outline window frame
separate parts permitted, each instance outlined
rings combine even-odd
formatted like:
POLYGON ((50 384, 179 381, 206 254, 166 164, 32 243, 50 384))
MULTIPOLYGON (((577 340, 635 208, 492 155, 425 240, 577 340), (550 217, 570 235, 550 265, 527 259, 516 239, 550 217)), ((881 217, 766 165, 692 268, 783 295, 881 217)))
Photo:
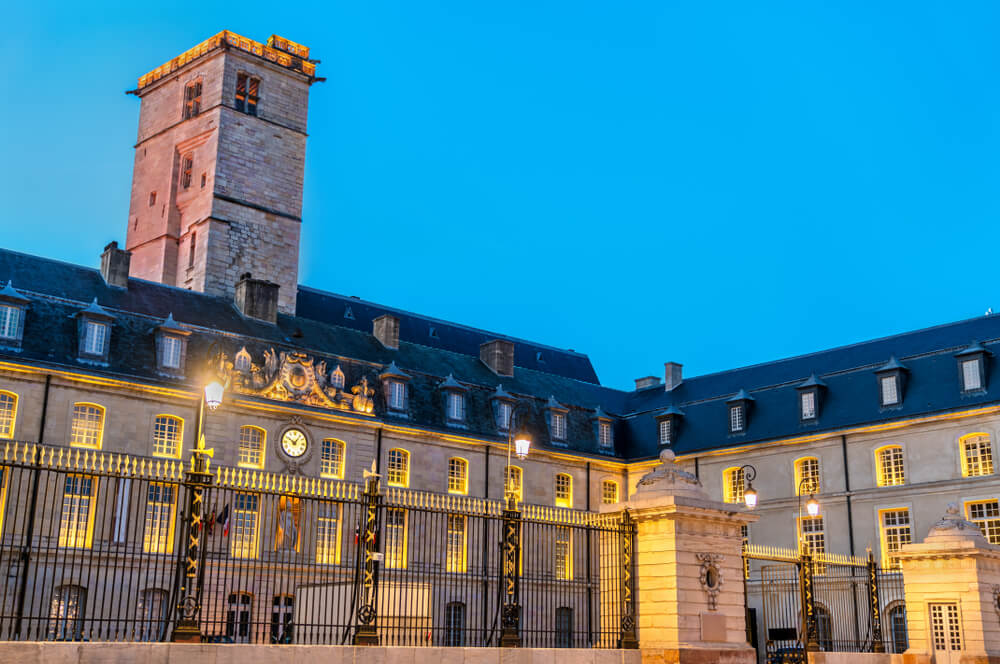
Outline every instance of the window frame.
POLYGON ((15 437, 19 400, 19 394, 6 390, 0 390, 0 440, 14 439, 15 437), (3 404, 9 401, 10 405, 8 409, 3 404), (6 416, 9 412, 9 418, 6 416))
POLYGON ((979 431, 965 434, 959 437, 959 445, 960 467, 963 478, 988 477, 995 474, 995 467, 992 442, 992 436, 988 433, 979 431), (979 448, 979 455, 978 466, 989 465, 989 472, 970 473, 969 458, 968 452, 970 444, 977 444, 979 448), (982 442, 985 437, 985 446, 982 442))
MULTIPOLYGON (((907 468, 906 467, 906 456, 904 447, 898 443, 890 443, 878 447, 873 451, 875 462, 874 467, 876 478, 876 486, 881 487, 903 486, 906 485, 907 468), (901 481, 895 481, 889 482, 883 457, 883 453, 899 449, 900 460, 898 473, 900 477, 901 481)), ((896 471, 893 472, 895 477, 896 471)))
POLYGON ((396 447, 387 451, 386 476, 387 486, 394 487, 405 488, 409 488, 411 454, 407 449, 396 447), (393 468, 393 461, 394 453, 397 453, 398 458, 402 460, 402 468, 393 468), (402 472, 402 479, 394 478, 392 472, 402 472))
POLYGON ((184 434, 184 419, 178 416, 164 413, 160 413, 153 416, 152 443, 151 455, 155 457, 177 459, 181 458, 183 446, 184 434), (172 421, 176 424, 175 451, 171 453, 156 450, 158 441, 166 440, 165 436, 158 436, 161 419, 166 426, 168 421, 172 421))
POLYGON ((823 484, 821 474, 822 466, 818 457, 814 456, 806 456, 795 459, 794 466, 794 479, 795 483, 794 490, 795 495, 808 495, 821 493, 822 485, 823 484), (814 491, 808 491, 808 489, 802 486, 802 481, 807 478, 803 472, 805 465, 809 462, 815 462, 816 467, 815 472, 815 478, 812 478, 814 483, 814 491), (806 493, 800 494, 800 488, 806 493))
POLYGON ((449 457, 448 464, 447 493, 457 495, 467 495, 469 482, 469 463, 465 458, 459 457, 449 457), (452 471, 457 468, 461 468, 460 477, 452 471))
POLYGON ((445 527, 445 573, 466 573, 468 566, 468 519, 465 514, 453 513, 447 513, 445 527), (453 543, 452 537, 453 531, 451 523, 461 521, 461 546, 458 552, 451 547, 453 543))
POLYGON ((1000 544, 1000 499, 996 498, 980 498, 964 501, 964 506, 965 518, 978 526, 984 538, 991 543, 1000 544), (972 507, 980 505, 994 507, 996 510, 996 516, 986 515, 976 519, 972 513, 972 507), (991 539, 990 534, 990 530, 994 530, 996 534, 995 538, 991 539), (986 522, 992 521, 996 522, 992 528, 986 522), (985 528, 983 524, 987 524, 985 528))
MULTIPOLYGON (((255 425, 241 425, 239 431, 237 454, 237 466, 242 468, 263 469, 265 464, 265 457, 267 446, 267 430, 262 427, 255 425), (254 430, 260 433, 260 437, 259 458, 256 463, 250 460, 243 461, 244 453, 244 431, 249 431, 254 430)), ((247 456, 249 460, 249 453, 247 456)))
POLYGON ((237 71, 236 85, 233 98, 234 104, 233 108, 238 112, 255 117, 259 117, 258 109, 260 102, 260 89, 262 81, 261 77, 245 71, 237 71), (245 86, 241 92, 241 83, 245 86), (254 83, 253 92, 251 92, 251 88, 254 83))
POLYGON ((814 389, 799 390, 799 413, 801 422, 812 422, 818 419, 818 390, 814 389), (811 401, 811 411, 807 412, 806 405, 807 400, 811 401))
POLYGON ((617 481, 610 479, 603 479, 601 485, 601 504, 610 505, 618 504, 620 501, 620 487, 617 481), (613 501, 608 500, 609 495, 608 490, 609 487, 613 489, 613 501))
POLYGON ((262 494, 251 491, 238 491, 234 497, 231 518, 229 555, 233 558, 247 560, 255 560, 260 558, 260 554, 262 494), (248 539, 244 532, 241 537, 238 537, 239 530, 238 525, 240 515, 252 516, 253 524, 253 530, 248 539), (247 507, 239 508, 239 501, 241 497, 254 500, 255 505, 252 509, 247 507))
POLYGON ((602 450, 610 450, 614 448, 614 434, 611 420, 599 419, 597 424, 598 428, 598 447, 602 450))
POLYGON ((343 480, 345 476, 346 458, 346 445, 345 441, 335 438, 329 437, 321 440, 320 447, 320 476, 323 478, 343 480), (332 456, 335 457, 340 456, 336 466, 331 473, 332 466, 326 464, 330 463, 335 459, 328 459, 332 456), (330 450, 339 450, 339 454, 329 454, 330 450))
POLYGON ((746 418, 745 405, 741 403, 729 404, 729 417, 728 421, 730 434, 746 433, 746 418))
POLYGON ((446 419, 452 423, 463 423, 466 419, 466 401, 465 394, 457 390, 448 390, 445 395, 446 407, 446 419))
POLYGON ((567 441, 568 425, 567 413, 564 411, 553 411, 551 414, 550 426, 552 439, 558 441, 567 441))
POLYGON ((90 318, 84 318, 81 325, 82 335, 80 346, 80 355, 84 357, 99 358, 103 359, 107 357, 110 337, 110 323, 90 318), (99 349, 94 349, 95 344, 94 340, 97 335, 98 330, 100 330, 100 344, 99 349))
POLYGON ((385 518, 383 543, 384 566, 388 569, 406 569, 408 566, 408 522, 409 510, 401 507, 394 506, 386 507, 385 514, 385 518), (399 557, 390 556, 390 528, 401 528, 400 534, 401 542, 399 548, 399 557), (389 513, 402 513, 402 525, 390 525, 389 520, 389 513))
POLYGON ((329 565, 341 565, 341 545, 343 530, 343 503, 332 501, 321 501, 318 506, 316 519, 315 560, 316 564, 329 565), (335 521, 332 541, 328 538, 322 540, 322 533, 327 532, 330 527, 330 523, 335 521))
POLYGON ((185 83, 182 92, 182 121, 197 117, 201 112, 201 100, 203 92, 203 80, 200 76, 185 83))
POLYGON ((554 503, 556 507, 569 509, 573 509, 574 497, 573 477, 570 473, 560 473, 554 475, 554 503))
POLYGON ((4 316, 0 316, 0 321, 4 321, 0 328, 0 342, 19 342, 23 334, 23 322, 25 307, 23 306, 4 301, 0 301, 0 312, 9 312, 9 315, 4 316))
POLYGON ((742 504, 744 501, 746 485, 743 467, 735 467, 724 468, 722 476, 723 502, 730 504, 742 504))
POLYGON ((911 507, 906 504, 893 507, 882 508, 878 509, 878 523, 880 543, 881 561, 883 569, 900 569, 900 564, 898 558, 900 547, 913 542, 913 534, 914 526, 911 507), (901 532, 905 529, 907 542, 900 541, 895 549, 891 551, 889 533, 890 527, 894 533, 901 532), (890 515, 896 515, 904 512, 906 516, 906 524, 896 523, 890 525, 886 523, 886 518, 890 515))
POLYGON ((958 357, 958 368, 960 384, 962 394, 971 394, 982 393, 986 391, 985 360, 984 353, 971 353, 973 354, 963 355, 958 357), (973 369, 978 385, 969 386, 966 368, 973 364, 975 365, 973 369))
POLYGON ((101 450, 103 446, 103 436, 106 426, 107 409, 99 404, 89 402, 74 402, 70 407, 70 427, 69 446, 72 447, 86 449, 101 450), (100 415, 96 435, 96 444, 91 444, 76 440, 77 430, 78 407, 94 408, 100 415))
POLYGON ((71 473, 64 476, 64 480, 62 484, 62 500, 60 508, 58 540, 58 547, 70 549, 92 549, 99 480, 97 476, 80 473, 71 473), (78 487, 82 489, 84 482, 89 482, 89 490, 87 494, 80 492, 68 493, 70 480, 78 480, 78 487), (80 508, 81 498, 87 498, 85 521, 85 531, 81 538, 79 524, 83 512, 80 508), (66 514, 68 499, 70 514, 66 514), (67 524, 71 530, 66 530, 67 524))
POLYGON ((181 188, 186 191, 191 187, 193 176, 193 163, 194 157, 193 152, 189 152, 182 155, 180 163, 180 180, 181 188))
POLYGON ((519 502, 524 501, 524 477, 523 468, 515 465, 507 465, 504 471, 504 482, 503 487, 505 496, 509 487, 513 484, 516 490, 513 492, 519 502), (518 479, 515 485, 510 478, 518 479))
POLYGON ((174 551, 177 497, 179 485, 174 483, 164 482, 148 482, 146 488, 145 507, 143 517, 143 554, 155 554, 172 555, 174 551), (166 489, 170 489, 170 497, 169 501, 160 500, 154 501, 152 494, 155 486, 161 490, 166 489), (161 523, 162 515, 157 511, 166 511, 166 523, 161 523), (159 533, 165 530, 165 536, 159 533))

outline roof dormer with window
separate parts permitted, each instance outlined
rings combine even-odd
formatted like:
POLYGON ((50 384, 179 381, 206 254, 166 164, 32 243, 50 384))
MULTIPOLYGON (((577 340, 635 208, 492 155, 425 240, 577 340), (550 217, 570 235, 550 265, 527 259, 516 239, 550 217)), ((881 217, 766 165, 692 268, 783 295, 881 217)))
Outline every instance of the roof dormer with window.
POLYGON ((614 454, 614 420, 598 406, 592 418, 597 446, 598 451, 604 454, 614 454))
POLYGON ((514 396, 506 392, 500 383, 491 397, 491 399, 497 431, 506 435, 510 427, 513 410, 516 400, 514 396))
POLYGON ((567 447, 568 429, 568 408, 559 403, 552 395, 546 405, 546 420, 548 425, 550 436, 550 441, 554 446, 567 447))
POLYGON ((450 373, 440 387, 444 397, 444 415, 446 425, 453 427, 466 428, 466 402, 468 389, 454 378, 450 373))
POLYGON ((826 384, 814 374, 805 381, 796 387, 798 395, 798 410, 800 423, 805 424, 814 424, 818 422, 820 411, 822 397, 825 391, 826 384))
POLYGON ((0 291, 0 347, 19 350, 22 344, 25 316, 29 300, 13 288, 12 282, 8 281, 7 285, 0 291))
POLYGON ((960 390, 963 395, 976 394, 984 394, 987 388, 989 351, 978 342, 974 342, 955 355, 958 365, 958 371, 960 390))
POLYGON ((745 433, 748 428, 748 422, 750 409, 754 399, 745 390, 741 389, 737 394, 726 402, 728 409, 728 430, 730 434, 736 435, 745 433))
POLYGON ((892 409, 901 407, 904 398, 905 380, 908 369, 892 356, 887 363, 875 370, 879 397, 879 404, 881 409, 892 409))
POLYGON ((658 413, 654 416, 657 423, 657 436, 658 444, 661 449, 670 446, 676 441, 680 431, 681 423, 684 414, 682 410, 672 405, 665 410, 658 413))
POLYGON ((407 413, 409 404, 408 385, 410 376, 402 371, 393 361, 378 377, 382 382, 385 401, 388 413, 400 417, 408 417, 407 413))
POLYGON ((187 342, 191 332, 177 323, 170 312, 163 323, 154 329, 158 372, 163 375, 174 377, 182 377, 185 371, 187 342))
POLYGON ((94 298, 93 302, 86 308, 77 313, 78 327, 78 360, 91 364, 108 365, 112 325, 114 317, 97 303, 98 299, 94 298))

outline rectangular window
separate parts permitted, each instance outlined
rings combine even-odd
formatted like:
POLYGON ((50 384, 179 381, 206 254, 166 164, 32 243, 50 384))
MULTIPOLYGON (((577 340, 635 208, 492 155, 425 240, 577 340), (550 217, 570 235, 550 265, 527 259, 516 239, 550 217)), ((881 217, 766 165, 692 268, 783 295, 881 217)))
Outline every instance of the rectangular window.
POLYGON ((148 203, 149 207, 153 207, 156 203, 157 196, 157 192, 156 191, 152 191, 149 195, 149 201, 148 203))
POLYGON ((816 394, 812 391, 800 393, 801 415, 801 420, 808 420, 816 418, 815 399, 816 394))
POLYGON ((465 421, 465 399, 463 394, 456 392, 449 392, 447 396, 448 410, 448 419, 454 421, 465 421))
POLYGON ((961 651, 962 649, 958 608, 956 603, 933 603, 929 605, 931 618, 932 638, 935 651, 961 651))
POLYGON ((968 519, 978 525, 983 534, 990 543, 1000 545, 1000 503, 996 500, 976 502, 967 504, 967 509, 968 519))
POLYGON ((552 437, 555 439, 562 440, 566 438, 566 415, 562 413, 557 413, 553 412, 551 417, 552 429, 552 437))
POLYGON ((394 410, 404 410, 405 406, 405 384, 399 381, 391 380, 389 383, 389 407, 394 410))
POLYGON ((993 464, 991 442, 988 434, 973 434, 962 439, 963 465, 963 476, 972 477, 992 475, 994 471, 993 464))
POLYGON ((659 441, 660 445, 667 445, 671 443, 672 425, 670 418, 664 418, 659 421, 659 441))
POLYGON ((612 445, 612 430, 610 422, 599 422, 599 445, 603 448, 610 448, 612 445))
POLYGON ((882 511, 882 544, 883 566, 887 568, 899 568, 899 563, 898 555, 903 545, 911 543, 911 523, 908 509, 896 509, 882 511))
POLYGON ((462 515, 451 514, 447 515, 446 572, 464 573, 466 569, 466 517, 462 515))
POLYGON ((226 619, 226 635, 238 643, 249 643, 251 635, 252 603, 252 595, 246 592, 230 593, 228 600, 228 607, 226 619))
POLYGON ((467 494, 468 487, 467 476, 468 463, 463 459, 457 458, 451 458, 449 462, 448 487, 448 492, 454 494, 467 494))
POLYGON ((501 431, 506 431, 509 429, 511 418, 511 404, 500 400, 497 404, 497 428, 501 431))
POLYGON ((445 647, 463 647, 466 645, 465 640, 465 604, 458 602, 450 602, 446 606, 445 647))
POLYGON ((317 524, 316 562, 320 564, 336 565, 340 563, 340 547, 342 506, 334 503, 323 503, 320 507, 317 524))
POLYGON ((186 84, 185 89, 183 119, 188 119, 197 116, 200 112, 202 88, 202 82, 199 80, 186 84))
POLYGON ((619 501, 618 492, 618 485, 616 482, 609 480, 602 481, 602 504, 615 504, 619 501))
POLYGON ((182 342, 181 338, 169 335, 164 335, 162 339, 162 360, 164 368, 177 369, 181 368, 182 342))
POLYGON ((556 528, 554 548, 555 556, 555 575, 557 579, 566 580, 571 580, 573 575, 572 568, 572 537, 570 528, 562 527, 556 528))
POLYGON ((294 595, 275 595, 272 600, 272 606, 270 630, 271 643, 280 644, 292 643, 294 635, 294 595))
POLYGON ((976 391, 982 389, 982 385, 980 367, 980 360, 977 358, 962 361, 963 390, 967 392, 970 391, 976 391))
POLYGON ((191 232, 189 243, 188 264, 189 269, 194 267, 195 260, 196 254, 196 232, 191 232))
POLYGON ((5 392, 0 392, 0 438, 13 438, 14 434, 14 427, 16 419, 16 412, 18 399, 16 394, 5 392))
POLYGON ((729 503, 742 503, 744 499, 745 488, 744 473, 742 469, 733 468, 725 471, 723 478, 723 492, 724 502, 729 503))
POLYGON ((408 487, 408 454, 405 450, 397 449, 393 449, 389 451, 387 469, 388 469, 387 480, 389 486, 408 487))
POLYGON ((21 310, 20 307, 5 305, 0 305, 0 338, 9 339, 14 339, 18 338, 19 323, 21 310))
POLYGON ((258 556, 260 495, 256 494, 237 493, 235 503, 235 508, 232 515, 231 555, 236 558, 256 559, 258 556))
POLYGON ((522 471, 519 467, 510 466, 508 470, 506 478, 506 490, 514 494, 518 500, 523 500, 523 492, 522 471))
POLYGON ((189 189, 192 181, 193 161, 193 155, 184 155, 182 160, 181 173, 181 185, 183 189, 189 189))
POLYGON ((63 585, 56 587, 51 600, 47 635, 49 640, 70 641, 82 640, 84 613, 86 602, 86 589, 80 586, 63 585))
POLYGON ((877 456, 878 486, 896 486, 905 484, 905 473, 902 447, 897 446, 891 446, 878 451, 877 456))
POLYGON ((261 429, 251 426, 243 426, 240 432, 240 441, 238 453, 238 465, 257 468, 263 467, 263 453, 265 441, 265 432, 261 429))
POLYGON ((182 419, 171 416, 157 416, 154 421, 153 444, 153 456, 164 456, 179 459, 181 450, 182 419))
POLYGON ((804 548, 813 556, 825 553, 825 534, 823 516, 816 516, 814 517, 802 517, 800 520, 800 534, 804 548))
POLYGON ((91 321, 87 321, 84 325, 84 337, 83 352, 88 355, 103 356, 105 353, 105 344, 107 336, 107 324, 91 321))
POLYGON ((169 554, 173 552, 173 540, 176 497, 176 486, 160 483, 151 483, 148 488, 143 545, 144 553, 162 553, 169 554))
POLYGON ((104 410, 98 407, 88 404, 74 404, 70 443, 73 446, 100 449, 102 442, 104 410))
POLYGON ((733 433, 742 432, 745 426, 744 409, 741 405, 730 406, 730 432, 733 433))
POLYGON ((796 464, 796 491, 805 494, 814 494, 820 492, 820 478, 819 461, 815 458, 806 458, 799 460, 796 464))
POLYGON ((168 607, 168 595, 166 591, 158 589, 146 589, 139 594, 138 611, 141 624, 138 640, 146 642, 161 641, 165 635, 167 624, 171 617, 168 607))
POLYGON ((320 461, 321 465, 320 471, 322 476, 338 479, 343 479, 344 475, 344 443, 334 439, 323 439, 322 444, 321 457, 320 461))
POLYGON ((561 473, 556 475, 555 480, 555 503, 557 507, 572 508, 573 499, 572 492, 572 479, 570 475, 561 473))
POLYGON ((96 485, 95 478, 83 475, 67 475, 65 480, 62 510, 60 519, 59 546, 71 548, 89 548, 91 544, 92 533, 91 529, 95 499, 94 492, 96 485))
POLYGON ((892 375, 890 376, 884 376, 880 378, 882 406, 886 406, 895 405, 899 403, 898 385, 896 376, 892 375))
POLYGON ((388 508, 385 512, 385 565, 389 568, 406 568, 406 530, 407 514, 406 510, 399 508, 388 508))
POLYGON ((235 99, 235 106, 238 111, 257 116, 257 110, 259 91, 260 79, 240 72, 237 77, 237 85, 235 99))

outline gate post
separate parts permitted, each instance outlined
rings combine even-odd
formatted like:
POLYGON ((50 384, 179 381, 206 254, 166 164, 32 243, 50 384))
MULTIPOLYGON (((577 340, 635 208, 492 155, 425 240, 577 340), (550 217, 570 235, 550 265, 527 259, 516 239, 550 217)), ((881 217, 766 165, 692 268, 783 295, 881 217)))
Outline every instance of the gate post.
POLYGON ((363 496, 364 500, 364 524, 361 545, 358 549, 360 559, 361 575, 357 579, 354 591, 357 598, 357 624, 352 641, 353 645, 379 645, 379 637, 377 631, 377 599, 380 555, 378 551, 380 536, 380 497, 379 475, 375 473, 373 461, 373 470, 365 473, 366 482, 363 496))
POLYGON ((803 642, 806 652, 813 652, 821 650, 818 640, 818 629, 815 612, 813 580, 813 557, 807 549, 803 549, 800 556, 800 560, 798 564, 800 581, 802 615, 803 617, 803 642))
POLYGON ((885 653, 881 623, 880 594, 878 584, 878 568, 872 551, 869 548, 867 561, 868 581, 870 623, 873 637, 872 652, 879 653, 885 653))
POLYGON ((510 493, 503 517, 502 566, 504 601, 501 612, 501 634, 500 643, 501 647, 521 647, 519 628, 521 608, 519 602, 519 568, 520 554, 521 512, 517 508, 516 495, 510 493))
POLYGON ((211 452, 204 449, 204 439, 195 450, 191 464, 191 470, 187 472, 183 483, 187 490, 187 512, 186 543, 184 549, 184 567, 179 594, 180 600, 176 607, 177 617, 171 640, 175 642, 200 643, 202 639, 199 622, 201 593, 201 580, 203 576, 199 574, 199 566, 203 557, 201 553, 201 535, 203 518, 204 490, 211 485, 213 475, 208 469, 208 456, 211 452))
POLYGON ((639 645, 636 633, 635 614, 634 559, 634 547, 636 532, 636 525, 627 509, 623 511, 620 527, 621 547, 620 551, 621 569, 621 632, 618 647, 622 649, 637 649, 639 645))

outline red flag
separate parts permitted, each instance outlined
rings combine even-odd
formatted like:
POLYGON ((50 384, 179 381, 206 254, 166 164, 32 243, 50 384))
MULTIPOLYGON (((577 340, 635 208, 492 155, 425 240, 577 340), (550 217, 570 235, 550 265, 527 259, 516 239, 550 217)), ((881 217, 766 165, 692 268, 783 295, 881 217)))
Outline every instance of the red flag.
POLYGON ((222 537, 228 537, 230 528, 229 517, 229 506, 227 503, 219 515, 216 522, 223 526, 222 537))

